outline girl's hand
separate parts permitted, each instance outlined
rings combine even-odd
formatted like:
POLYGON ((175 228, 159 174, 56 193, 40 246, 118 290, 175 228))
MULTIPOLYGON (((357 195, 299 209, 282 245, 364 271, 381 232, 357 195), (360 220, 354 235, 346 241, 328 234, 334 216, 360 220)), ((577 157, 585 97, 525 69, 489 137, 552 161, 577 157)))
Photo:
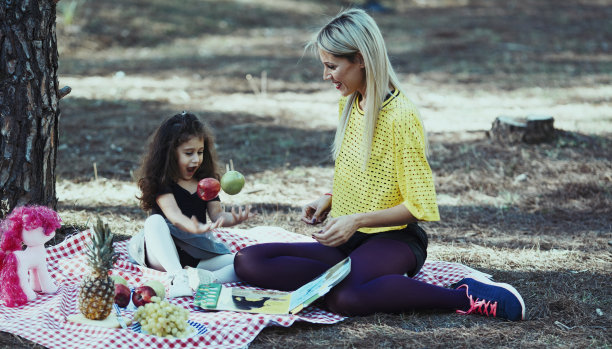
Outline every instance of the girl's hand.
POLYGON ((248 205, 244 208, 238 207, 237 212, 235 207, 232 207, 231 212, 224 211, 219 201, 211 201, 207 203, 207 208, 208 216, 213 220, 219 220, 223 216, 222 226, 226 227, 230 227, 240 223, 256 215, 257 214, 251 211, 251 205, 248 205))
POLYGON ((234 224, 232 225, 238 224, 257 214, 252 212, 251 211, 251 205, 247 205, 244 209, 244 211, 242 207, 238 207, 238 212, 235 211, 235 207, 232 207, 230 212, 229 212, 233 218, 234 224))
POLYGON ((204 224, 199 221, 196 216, 191 216, 191 220, 194 224, 196 227, 196 234, 202 234, 210 231, 211 230, 221 227, 223 223, 224 219, 223 217, 218 218, 215 222, 208 223, 204 224))
POLYGON ((332 201, 332 197, 329 195, 325 195, 303 207, 302 211, 301 220, 308 224, 315 225, 325 221, 331 208, 332 201))
POLYGON ((344 243, 360 228, 353 216, 343 216, 336 218, 332 218, 325 226, 322 230, 314 234, 313 233, 313 238, 322 244, 327 246, 334 247, 338 246, 344 243))

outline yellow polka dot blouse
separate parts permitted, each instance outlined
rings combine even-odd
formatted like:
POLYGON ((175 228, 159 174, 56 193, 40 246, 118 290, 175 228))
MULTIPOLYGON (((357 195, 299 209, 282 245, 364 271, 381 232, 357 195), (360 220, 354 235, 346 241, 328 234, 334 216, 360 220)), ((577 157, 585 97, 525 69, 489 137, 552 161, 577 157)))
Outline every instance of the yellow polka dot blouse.
MULTIPOLYGON (((425 155, 425 140, 422 126, 417 116, 418 111, 411 101, 396 89, 385 101, 377 122, 370 158, 364 172, 362 164, 364 126, 364 113, 360 108, 357 100, 353 105, 341 147, 335 165, 332 208, 330 214, 333 217, 381 210, 404 204, 414 217, 419 220, 430 221, 440 220, 439 215, 432 173, 425 155)), ((359 229, 365 233, 372 233, 401 229, 405 226, 370 228, 359 229)), ((347 98, 341 98, 339 108, 341 113, 347 98)))

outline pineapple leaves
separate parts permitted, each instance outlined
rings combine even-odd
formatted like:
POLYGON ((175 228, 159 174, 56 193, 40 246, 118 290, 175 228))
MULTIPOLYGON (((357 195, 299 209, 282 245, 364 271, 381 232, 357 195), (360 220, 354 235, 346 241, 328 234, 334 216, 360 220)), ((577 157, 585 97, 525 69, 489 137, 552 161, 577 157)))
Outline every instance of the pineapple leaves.
POLYGON ((109 226, 98 217, 97 220, 96 226, 90 226, 92 243, 88 245, 86 253, 89 258, 88 264, 95 270, 111 270, 118 257, 118 253, 115 253, 112 243, 113 241, 113 235, 109 226))

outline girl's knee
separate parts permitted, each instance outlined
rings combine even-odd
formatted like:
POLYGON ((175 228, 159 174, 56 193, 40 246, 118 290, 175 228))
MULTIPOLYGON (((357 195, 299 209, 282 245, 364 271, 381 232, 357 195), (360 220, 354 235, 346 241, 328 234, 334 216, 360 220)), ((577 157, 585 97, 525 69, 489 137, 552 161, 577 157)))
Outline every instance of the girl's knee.
POLYGON ((161 233, 162 234, 170 236, 170 232, 167 224, 165 220, 160 214, 155 214, 148 217, 145 221, 144 227, 145 239, 149 236, 154 236, 159 239, 161 233))
POLYGON ((164 219, 163 216, 162 216, 158 214, 154 214, 150 216, 145 220, 145 227, 150 226, 157 226, 163 223, 164 224, 166 224, 164 219))

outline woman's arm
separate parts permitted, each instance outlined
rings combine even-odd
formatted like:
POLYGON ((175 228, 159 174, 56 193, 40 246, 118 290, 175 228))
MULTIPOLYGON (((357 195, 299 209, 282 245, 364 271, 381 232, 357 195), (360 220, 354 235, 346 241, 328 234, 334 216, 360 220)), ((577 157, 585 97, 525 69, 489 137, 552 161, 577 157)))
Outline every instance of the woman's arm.
POLYGON ((334 247, 342 244, 347 241, 356 231, 362 228, 396 226, 409 224, 418 221, 403 204, 398 205, 387 209, 372 212, 360 213, 333 218, 327 223, 321 231, 312 235, 316 240, 325 245, 334 247))
POLYGON ((246 220, 255 214, 251 212, 251 208, 250 204, 245 207, 238 207, 237 212, 234 206, 230 212, 225 212, 222 207, 220 201, 209 201, 207 204, 207 211, 209 216, 212 221, 222 221, 222 224, 220 226, 228 227, 236 225, 246 220))
POLYGON ((156 201, 166 217, 173 225, 184 231, 194 234, 201 234, 213 229, 220 227, 223 223, 223 220, 213 220, 213 223, 205 224, 202 223, 194 216, 190 218, 183 214, 179 207, 173 194, 171 193, 166 193, 157 197, 156 201))
POLYGON ((403 203, 387 209, 372 212, 362 213, 352 215, 356 221, 359 228, 383 227, 404 225, 416 222, 417 220, 406 207, 403 203))

